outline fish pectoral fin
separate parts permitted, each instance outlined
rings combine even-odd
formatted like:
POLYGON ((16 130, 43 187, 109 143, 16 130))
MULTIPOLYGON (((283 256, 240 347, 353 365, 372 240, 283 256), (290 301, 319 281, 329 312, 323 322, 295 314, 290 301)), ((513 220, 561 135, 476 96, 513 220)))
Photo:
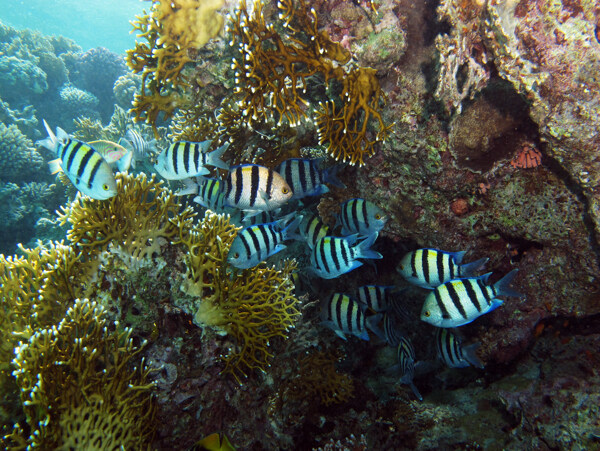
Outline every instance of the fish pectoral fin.
POLYGON ((48 164, 51 174, 55 174, 61 172, 62 172, 62 168, 59 164, 63 161, 60 159, 56 159, 48 162, 48 164))
POLYGON ((341 338, 345 340, 347 340, 346 336, 344 334, 341 330, 337 329, 338 330, 334 330, 334 331, 336 334, 337 335, 341 338))

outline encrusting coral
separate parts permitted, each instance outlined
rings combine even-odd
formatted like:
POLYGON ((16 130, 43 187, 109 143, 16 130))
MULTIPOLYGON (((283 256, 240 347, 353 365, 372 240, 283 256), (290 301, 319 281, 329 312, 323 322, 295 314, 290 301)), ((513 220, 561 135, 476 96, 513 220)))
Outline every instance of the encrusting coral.
POLYGON ((272 356, 268 349, 270 340, 276 337, 286 338, 288 330, 293 327, 296 319, 300 314, 297 305, 299 301, 293 294, 294 286, 291 280, 291 275, 295 268, 295 263, 287 261, 281 270, 263 266, 229 274, 227 255, 238 229, 230 223, 228 216, 215 214, 209 211, 201 222, 190 231, 181 236, 181 241, 187 248, 186 262, 188 267, 188 273, 182 289, 188 294, 196 297, 194 319, 197 324, 220 328, 233 336, 238 347, 223 357, 225 364, 224 372, 232 374, 239 383, 248 375, 249 371, 266 369, 272 356))
POLYGON ((110 331, 104 307, 87 299, 77 299, 57 326, 39 330, 15 349, 14 372, 26 415, 27 427, 16 425, 13 433, 4 438, 9 449, 22 449, 28 446, 38 446, 44 449, 140 449, 148 447, 154 434, 155 405, 152 395, 154 384, 148 381, 149 370, 142 361, 133 366, 142 348, 135 348, 131 337, 132 329, 110 331))

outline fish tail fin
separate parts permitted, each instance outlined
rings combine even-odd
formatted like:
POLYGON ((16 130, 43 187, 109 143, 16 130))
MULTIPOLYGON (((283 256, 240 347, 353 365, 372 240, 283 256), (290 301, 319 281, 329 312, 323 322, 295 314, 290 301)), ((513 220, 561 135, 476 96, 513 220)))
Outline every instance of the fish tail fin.
POLYGON ((367 328, 371 330, 375 335, 383 341, 386 342, 385 333, 379 328, 378 324, 384 315, 380 313, 378 314, 372 315, 366 318, 366 324, 367 328))
POLYGON ((463 356, 472 366, 482 369, 484 368, 484 364, 478 356, 477 353, 478 348, 482 345, 478 342, 464 347, 462 348, 463 356))
POLYGON ((43 123, 46 130, 48 134, 48 137, 42 140, 37 141, 36 144, 45 148, 53 152, 57 152, 57 146, 59 142, 58 138, 56 136, 52 131, 50 127, 47 122, 43 118, 43 123))
POLYGON ((221 158, 228 148, 229 144, 228 142, 214 150, 207 155, 207 163, 215 167, 226 170, 229 170, 229 165, 222 160, 221 158))
POLYGON ((510 288, 510 285, 517 274, 518 269, 514 269, 511 271, 495 283, 493 286, 497 296, 504 296, 523 297, 524 295, 510 288))
POLYGON ((466 251, 460 251, 458 252, 452 252, 451 251, 450 256, 451 254, 456 264, 460 264, 461 263, 463 258, 466 253, 466 251))
POLYGON ((423 401, 423 398, 419 391, 413 382, 412 381, 408 384, 419 401, 423 401))
POLYGON ((371 250, 370 248, 378 237, 378 233, 374 233, 369 235, 366 239, 359 243, 356 247, 357 252, 356 253, 355 258, 376 259, 380 259, 384 257, 378 252, 371 250))
POLYGON ((198 194, 198 185, 194 179, 193 178, 189 178, 187 179, 183 179, 182 182, 184 185, 184 187, 176 192, 175 195, 178 196, 194 194, 198 194))
POLYGON ((323 182, 331 184, 337 187, 345 189, 346 185, 344 184, 338 179, 337 174, 340 169, 346 165, 341 164, 337 164, 323 171, 323 182))
POLYGON ((489 258, 483 258, 478 260, 477 260, 470 263, 466 264, 460 266, 460 271, 461 277, 469 277, 474 274, 477 270, 481 269, 489 260, 489 258))
POLYGON ((284 240, 293 239, 298 240, 299 235, 296 232, 297 229, 303 217, 302 215, 298 215, 295 219, 286 226, 285 227, 282 231, 283 238, 284 240))

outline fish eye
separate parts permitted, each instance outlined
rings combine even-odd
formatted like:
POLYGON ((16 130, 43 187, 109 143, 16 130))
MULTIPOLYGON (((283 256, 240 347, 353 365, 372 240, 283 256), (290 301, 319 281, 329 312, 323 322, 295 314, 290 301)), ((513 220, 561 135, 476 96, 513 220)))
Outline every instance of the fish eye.
POLYGON ((239 258, 239 253, 234 253, 233 256, 234 260, 235 259, 239 258))
POLYGON ((375 217, 376 221, 377 220, 381 219, 381 215, 380 214, 376 214, 375 217))
POLYGON ((289 189, 285 187, 283 189, 282 187, 282 192, 283 194, 287 194, 289 191, 289 189))
POLYGON ((109 190, 109 186, 106 184, 105 184, 102 186, 103 190, 107 191, 109 190))
POLYGON ((405 267, 401 264, 399 264, 398 267, 398 269, 403 270, 404 268, 405 267))
POLYGON ((424 316, 426 317, 430 317, 431 315, 430 311, 426 311, 425 313, 424 311, 424 316))

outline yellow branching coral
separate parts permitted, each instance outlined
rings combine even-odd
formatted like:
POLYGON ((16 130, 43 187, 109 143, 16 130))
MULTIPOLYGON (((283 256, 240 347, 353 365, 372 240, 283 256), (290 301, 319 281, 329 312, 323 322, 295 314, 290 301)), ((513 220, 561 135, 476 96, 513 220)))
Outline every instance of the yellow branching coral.
POLYGON ((341 353, 338 351, 322 351, 312 350, 298 359, 298 367, 297 376, 287 383, 284 389, 285 394, 295 399, 313 399, 316 397, 320 399, 321 403, 327 406, 334 404, 345 402, 353 397, 354 389, 353 379, 348 375, 339 373, 334 364, 341 359, 341 353))
POLYGON ((105 309, 93 301, 76 299, 58 326, 36 331, 28 341, 17 347, 13 363, 16 369, 13 373, 21 390, 21 397, 27 420, 27 427, 17 426, 10 436, 4 438, 10 449, 21 449, 27 446, 37 446, 43 449, 140 449, 148 447, 154 434, 155 403, 152 396, 153 384, 148 382, 148 368, 141 362, 136 362, 141 349, 134 347, 130 330, 110 332, 105 309))
POLYGON ((98 201, 79 194, 73 202, 59 213, 62 225, 68 222, 72 225, 67 236, 76 248, 82 251, 86 257, 92 257, 107 249, 111 243, 124 249, 127 253, 136 258, 150 257, 155 253, 159 253, 161 245, 180 236, 182 230, 190 227, 195 214, 189 206, 182 210, 173 193, 162 186, 162 182, 155 181, 154 175, 148 179, 144 174, 132 175, 121 173, 116 175, 118 195, 108 200, 98 201))
POLYGON ((323 90, 320 85, 324 80, 327 93, 331 90, 329 84, 342 84, 341 100, 322 102, 315 120, 318 128, 321 144, 327 143, 329 153, 336 159, 354 164, 364 165, 364 158, 373 154, 375 144, 384 140, 392 127, 384 123, 379 110, 383 97, 382 91, 374 69, 366 68, 343 68, 350 60, 350 53, 338 43, 332 41, 326 31, 318 29, 316 11, 308 8, 305 1, 279 0, 279 5, 281 25, 287 34, 283 36, 264 17, 262 3, 258 2, 253 12, 249 13, 243 0, 230 26, 232 33, 232 45, 238 45, 240 56, 234 60, 236 91, 241 97, 239 104, 242 113, 249 123, 264 122, 273 116, 281 124, 284 120, 294 125, 311 113, 310 95, 323 90), (367 130, 372 121, 377 124, 378 131, 367 130))
POLYGON ((347 63, 350 58, 350 53, 340 45, 331 41, 325 31, 318 31, 316 13, 312 10, 308 12, 304 0, 300 0, 298 10, 295 10, 293 2, 289 0, 277 2, 284 24, 290 36, 287 40, 277 32, 272 24, 265 22, 262 3, 257 2, 252 13, 248 12, 246 1, 242 0, 230 27, 233 34, 231 45, 238 45, 241 56, 233 61, 236 79, 236 91, 244 96, 240 102, 243 113, 250 122, 267 121, 272 115, 281 123, 284 119, 294 125, 307 116, 306 110, 309 105, 307 98, 307 89, 309 85, 309 78, 316 74, 321 74, 326 81, 333 77, 342 77, 343 71, 339 65, 347 63))
POLYGON ((225 4, 223 0, 154 0, 149 14, 145 12, 132 23, 138 37, 144 38, 146 42, 136 42, 135 48, 127 51, 126 62, 134 72, 142 74, 142 82, 141 93, 135 96, 133 110, 137 120, 145 120, 152 125, 157 135, 155 125, 159 114, 163 111, 166 120, 172 116, 176 108, 184 104, 184 98, 176 89, 188 86, 187 79, 182 73, 185 65, 193 60, 192 52, 203 46, 212 38, 216 37, 222 28, 224 18, 216 11, 225 4))
POLYGON ((356 68, 348 73, 343 80, 343 90, 341 94, 342 107, 336 109, 335 101, 322 104, 321 108, 316 117, 320 144, 328 143, 328 152, 338 160, 355 164, 364 165, 364 157, 371 156, 374 152, 374 145, 386 138, 392 126, 385 124, 379 112, 379 104, 382 94, 381 88, 376 76, 376 70, 369 68, 356 68), (367 135, 367 125, 372 118, 377 121, 379 129, 371 140, 367 135))
POLYGON ((228 216, 217 215, 209 211, 201 222, 188 234, 183 234, 181 240, 187 247, 189 251, 186 258, 189 271, 187 281, 183 288, 186 293, 200 298, 199 306, 195 316, 195 323, 220 328, 233 336, 239 346, 224 357, 225 365, 224 372, 232 374, 239 383, 252 370, 263 370, 269 366, 269 361, 272 356, 268 349, 270 340, 276 337, 287 338, 287 332, 294 324, 297 317, 300 313, 297 307, 298 300, 293 294, 294 287, 290 276, 296 265, 288 261, 280 271, 262 266, 231 274, 227 262, 227 254, 238 229, 229 222, 228 216))

